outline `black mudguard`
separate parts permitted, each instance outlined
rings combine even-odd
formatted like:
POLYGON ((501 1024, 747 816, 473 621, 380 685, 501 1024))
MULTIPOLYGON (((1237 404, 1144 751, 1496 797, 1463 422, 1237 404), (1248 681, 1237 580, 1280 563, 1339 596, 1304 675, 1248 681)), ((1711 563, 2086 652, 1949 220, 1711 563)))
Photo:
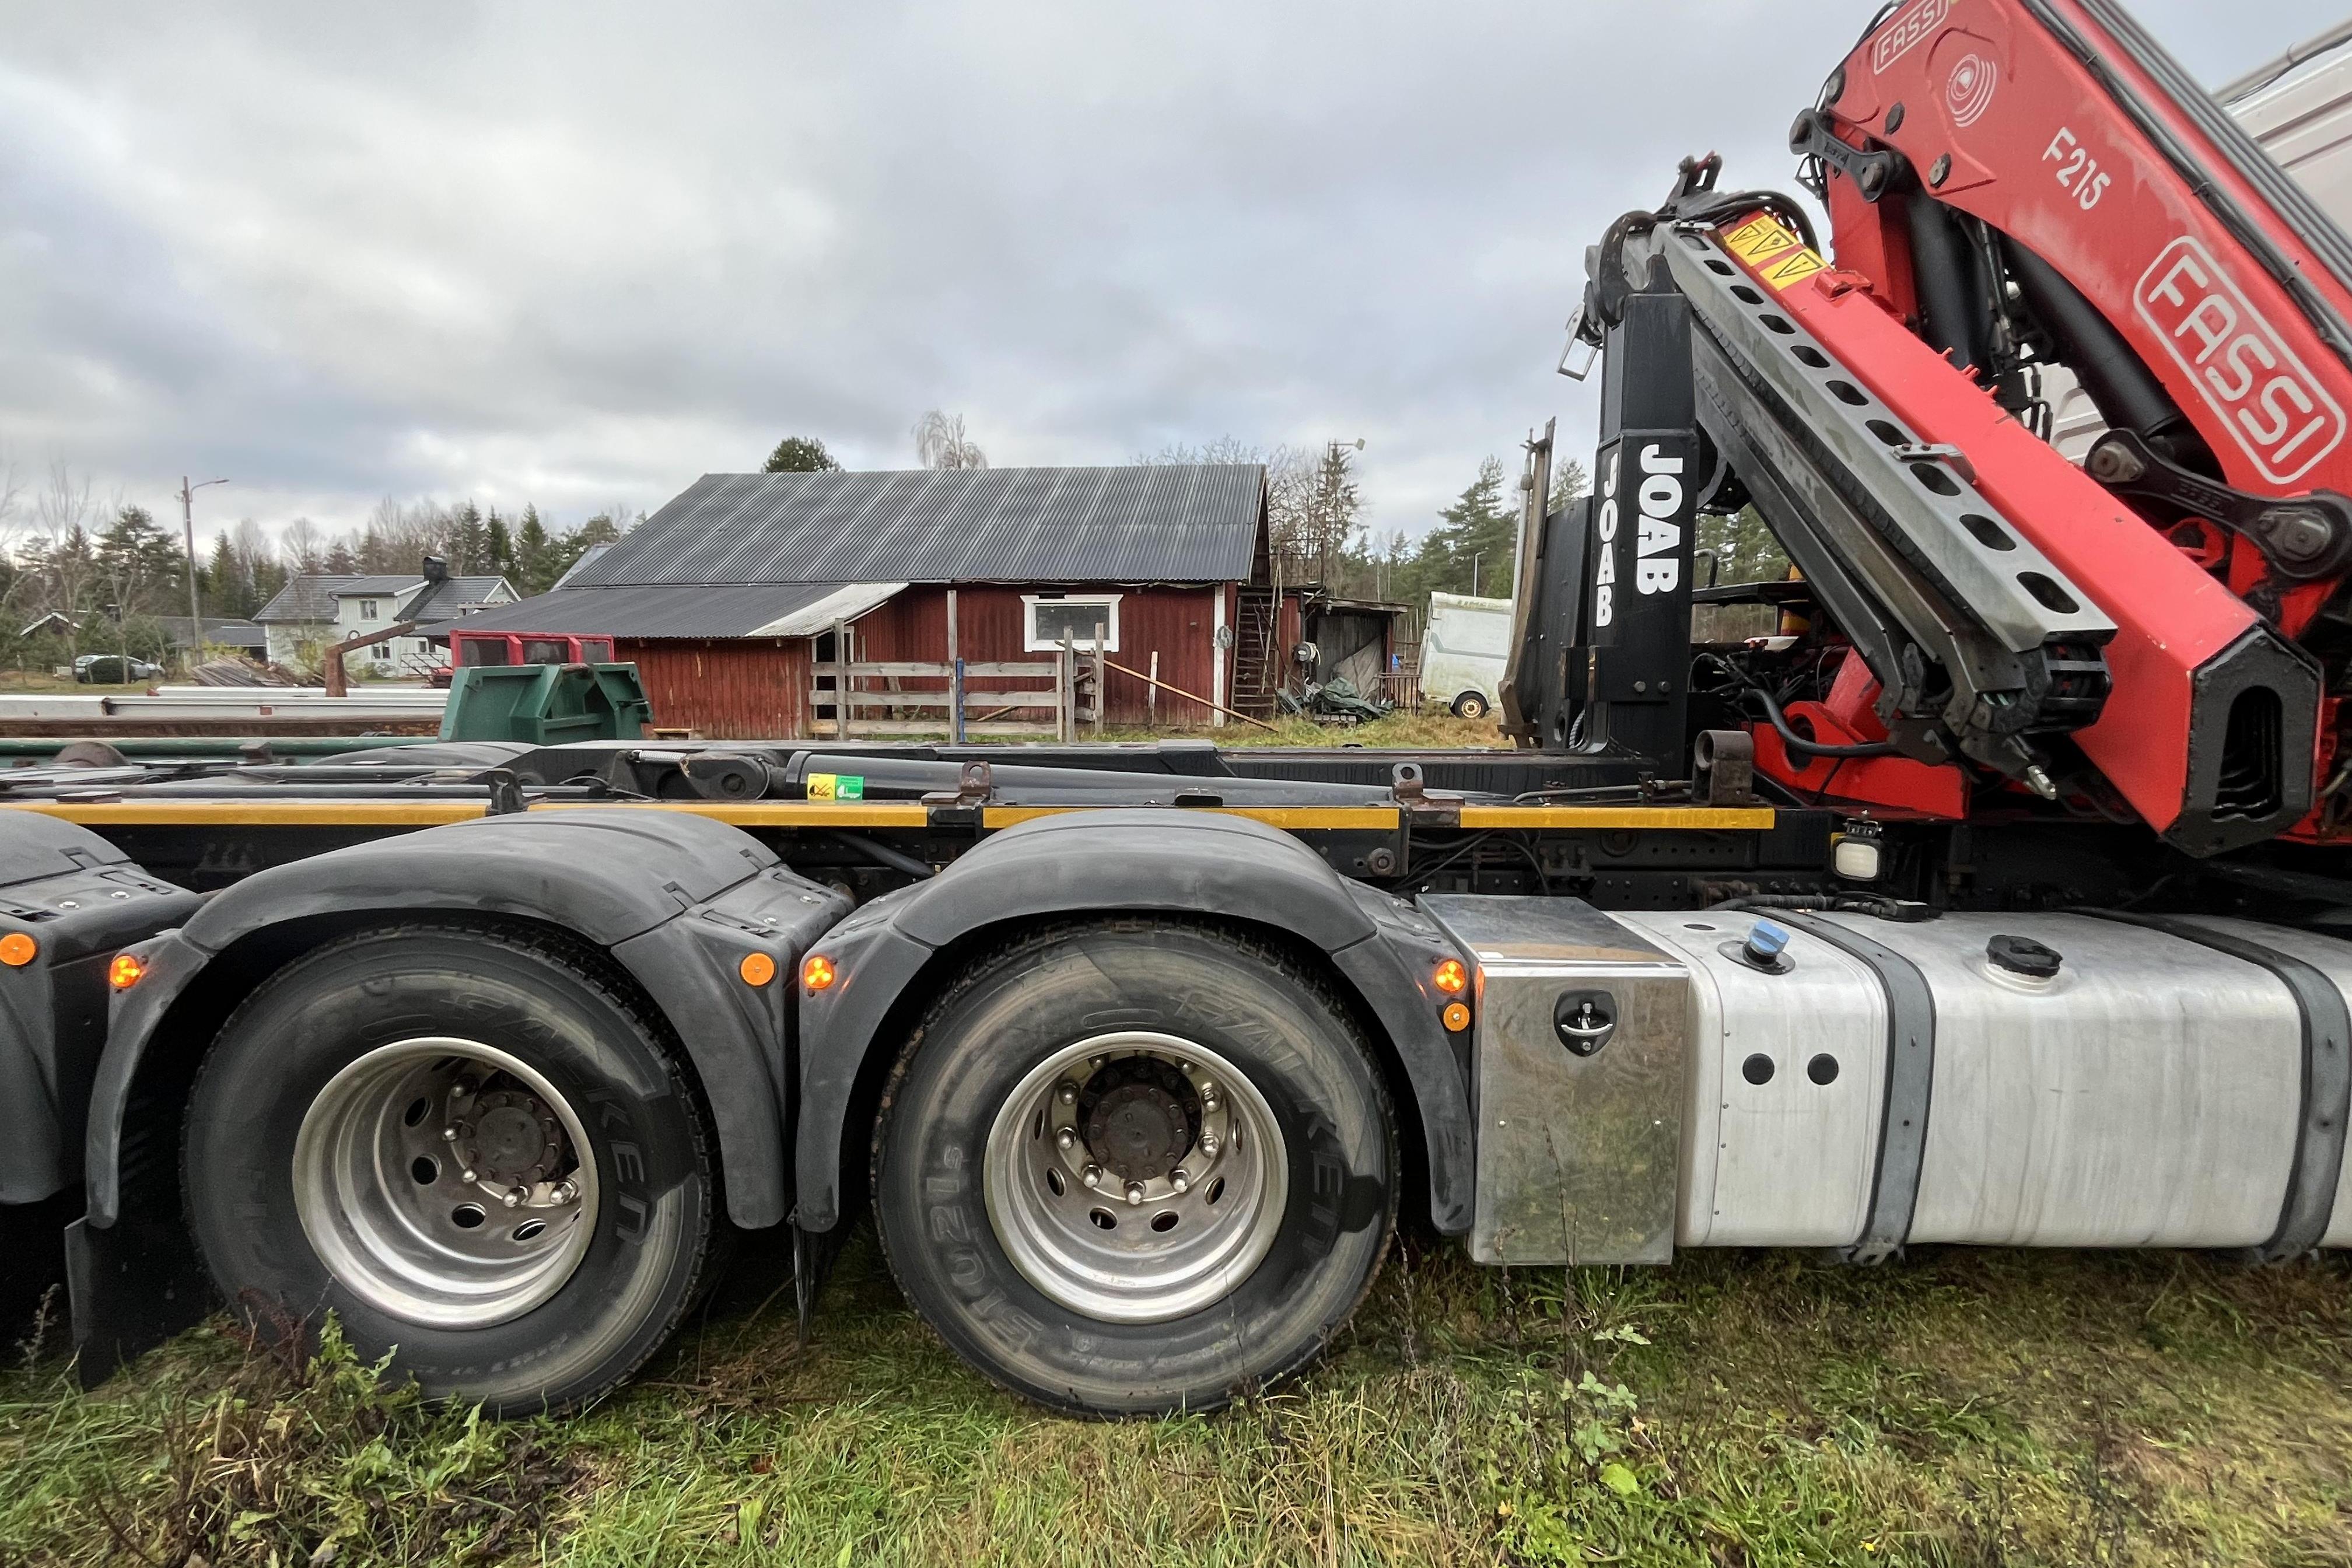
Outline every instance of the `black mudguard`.
POLYGON ((209 1037, 181 1006, 224 952, 274 928, 326 916, 341 921, 443 910, 527 920, 563 928, 612 952, 672 1024, 704 1089, 717 1127, 730 1219, 750 1229, 778 1224, 792 1205, 783 1136, 791 1088, 791 978, 806 946, 849 908, 845 897, 793 874, 761 843, 733 827, 684 812, 614 807, 494 816, 348 847, 259 872, 211 899, 184 927, 138 946, 148 970, 138 984, 116 994, 107 1046, 91 1098, 85 1152, 90 1226, 110 1228, 126 1211, 124 1172, 143 1152, 124 1147, 126 1116, 145 1067, 167 1054, 201 1052, 209 1037), (736 967, 753 950, 775 958, 781 978, 761 988, 746 984, 736 967))
POLYGON ((1455 954, 1434 926, 1408 903, 1342 878, 1291 836, 1249 819, 1208 811, 1102 809, 1040 818, 994 835, 934 879, 871 902, 824 937, 816 949, 835 961, 836 981, 822 993, 800 987, 802 1068, 796 1151, 800 1226, 827 1231, 840 1221, 844 1146, 857 1094, 884 1051, 896 1051, 916 1008, 941 985, 944 949, 987 931, 1057 916, 1172 913, 1213 917, 1304 941, 1323 954, 1391 1052, 1419 1117, 1428 1158, 1432 1219, 1440 1231, 1458 1235, 1470 1226, 1474 1164, 1464 1036, 1448 1036, 1440 1019, 1446 998, 1431 983, 1436 963, 1455 954))

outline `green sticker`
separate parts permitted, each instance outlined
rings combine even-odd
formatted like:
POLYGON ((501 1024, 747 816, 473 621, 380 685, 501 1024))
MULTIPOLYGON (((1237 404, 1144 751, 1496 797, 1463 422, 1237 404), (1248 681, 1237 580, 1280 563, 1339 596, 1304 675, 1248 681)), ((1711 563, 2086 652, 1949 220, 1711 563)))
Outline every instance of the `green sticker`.
POLYGON ((841 800, 863 800, 865 781, 862 775, 836 775, 835 788, 835 798, 841 800))

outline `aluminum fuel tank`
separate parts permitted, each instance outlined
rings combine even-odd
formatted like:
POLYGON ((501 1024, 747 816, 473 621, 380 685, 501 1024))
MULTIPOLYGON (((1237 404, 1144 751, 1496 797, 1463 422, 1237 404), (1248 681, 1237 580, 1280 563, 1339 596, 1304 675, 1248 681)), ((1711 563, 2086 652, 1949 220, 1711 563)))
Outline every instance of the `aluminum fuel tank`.
POLYGON ((1623 913, 1612 917, 1687 963, 1694 990, 1676 1231, 1681 1245, 1828 1245, 1876 1258, 1908 1241, 2020 1245, 2252 1247, 2276 1254, 2352 1242, 2342 1157, 2352 943, 2247 922, 2169 919, 2150 925, 2075 913, 1955 914, 1912 925, 1853 914, 1623 913), (1741 941, 1759 918, 1790 930, 1783 973, 1764 973, 1739 956, 1741 941), (1990 960, 1993 938, 2021 938, 2059 955, 2055 974, 2036 978, 1990 960))

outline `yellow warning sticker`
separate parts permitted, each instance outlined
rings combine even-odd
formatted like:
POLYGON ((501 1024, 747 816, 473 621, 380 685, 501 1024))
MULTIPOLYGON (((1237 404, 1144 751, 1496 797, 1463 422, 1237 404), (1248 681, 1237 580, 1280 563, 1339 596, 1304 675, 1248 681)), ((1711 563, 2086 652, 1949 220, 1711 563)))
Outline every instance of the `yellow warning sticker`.
POLYGON ((1743 261, 1755 266, 1761 258, 1801 247, 1797 235, 1768 214, 1756 213, 1721 235, 1726 247, 1743 261))
POLYGON ((1759 268, 1762 280, 1776 291, 1784 289, 1794 283, 1826 269, 1825 261, 1811 250, 1800 247, 1794 253, 1776 258, 1759 268))
POLYGON ((1814 251, 1804 246, 1797 235, 1770 215, 1759 213, 1721 234, 1727 248, 1758 273, 1759 279, 1777 292, 1812 275, 1827 270, 1827 263, 1814 251))

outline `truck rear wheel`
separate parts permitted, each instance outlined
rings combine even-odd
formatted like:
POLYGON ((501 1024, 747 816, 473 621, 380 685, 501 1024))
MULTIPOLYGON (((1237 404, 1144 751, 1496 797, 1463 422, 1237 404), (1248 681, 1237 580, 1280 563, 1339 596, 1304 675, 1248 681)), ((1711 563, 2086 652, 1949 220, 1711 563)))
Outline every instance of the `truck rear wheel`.
POLYGON ((657 1029, 604 973, 593 952, 551 937, 409 922, 355 934, 316 951, 269 979, 225 1025, 197 1077, 184 1124, 184 1183, 192 1230, 221 1291, 267 1332, 336 1312, 350 1341, 370 1360, 386 1352, 428 1393, 517 1411, 577 1404, 631 1373, 667 1339, 700 1285, 719 1210, 704 1115, 657 1029))
POLYGON ((1277 952, 1214 929, 1157 921, 1058 929, 1022 942, 980 963, 938 1002, 897 1065, 874 1142, 877 1226, 893 1272, 919 1311, 963 1358, 1013 1392, 1074 1414, 1122 1415, 1213 1408, 1300 1367, 1346 1321, 1373 1280, 1393 1223, 1397 1159, 1392 1117, 1379 1072, 1349 1016, 1317 978, 1277 952))
POLYGON ((1456 717, 1471 720, 1484 718, 1490 710, 1490 706, 1484 694, 1475 689, 1468 689, 1458 694, 1451 705, 1451 710, 1456 717))

